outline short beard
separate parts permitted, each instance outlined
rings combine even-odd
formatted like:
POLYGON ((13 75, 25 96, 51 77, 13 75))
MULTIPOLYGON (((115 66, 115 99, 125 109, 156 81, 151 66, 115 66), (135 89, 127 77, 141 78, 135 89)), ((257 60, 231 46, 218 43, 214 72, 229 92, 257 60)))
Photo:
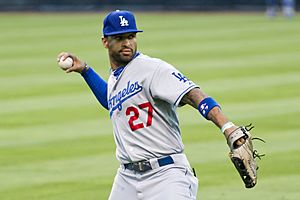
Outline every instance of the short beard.
POLYGON ((124 57, 119 53, 113 53, 110 55, 113 60, 115 63, 116 64, 119 66, 124 66, 126 65, 132 60, 136 53, 136 50, 133 50, 133 53, 131 57, 124 57))

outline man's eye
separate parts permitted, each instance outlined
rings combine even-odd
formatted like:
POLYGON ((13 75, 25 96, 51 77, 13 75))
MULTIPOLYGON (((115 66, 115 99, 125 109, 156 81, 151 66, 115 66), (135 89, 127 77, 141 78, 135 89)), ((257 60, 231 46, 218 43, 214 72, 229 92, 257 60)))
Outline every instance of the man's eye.
POLYGON ((116 40, 120 40, 123 39, 119 36, 115 36, 114 39, 116 40))
POLYGON ((133 34, 128 36, 129 39, 132 39, 136 36, 133 34))

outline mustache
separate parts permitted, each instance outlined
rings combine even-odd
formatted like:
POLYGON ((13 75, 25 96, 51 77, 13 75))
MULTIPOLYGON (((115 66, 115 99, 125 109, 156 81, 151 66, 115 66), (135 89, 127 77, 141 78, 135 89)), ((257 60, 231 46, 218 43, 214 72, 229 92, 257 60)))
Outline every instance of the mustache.
POLYGON ((120 52, 126 49, 131 49, 129 50, 133 52, 133 49, 129 47, 124 46, 124 47, 121 48, 119 52, 120 52))

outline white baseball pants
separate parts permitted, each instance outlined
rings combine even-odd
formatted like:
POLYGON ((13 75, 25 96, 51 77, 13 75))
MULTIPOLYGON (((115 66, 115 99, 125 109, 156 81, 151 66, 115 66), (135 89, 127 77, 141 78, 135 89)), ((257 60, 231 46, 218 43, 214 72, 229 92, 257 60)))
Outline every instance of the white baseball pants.
POLYGON ((175 154, 171 156, 174 161, 174 164, 170 164, 165 166, 159 167, 156 159, 151 159, 150 161, 152 169, 146 172, 137 172, 132 170, 126 169, 122 164, 120 167, 115 177, 112 189, 109 200, 196 200, 197 193, 198 187, 198 179, 192 174, 191 168, 187 159, 184 154, 175 154))

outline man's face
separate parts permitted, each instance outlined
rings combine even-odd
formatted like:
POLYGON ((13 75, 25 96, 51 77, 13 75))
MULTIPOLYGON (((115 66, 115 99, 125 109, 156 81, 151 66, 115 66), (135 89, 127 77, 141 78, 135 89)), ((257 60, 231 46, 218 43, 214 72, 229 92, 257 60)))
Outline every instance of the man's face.
POLYGON ((111 62, 117 67, 126 65, 127 64, 131 61, 133 57, 136 53, 137 49, 136 37, 136 33, 127 33, 125 34, 115 35, 102 38, 103 44, 108 50, 111 62))

